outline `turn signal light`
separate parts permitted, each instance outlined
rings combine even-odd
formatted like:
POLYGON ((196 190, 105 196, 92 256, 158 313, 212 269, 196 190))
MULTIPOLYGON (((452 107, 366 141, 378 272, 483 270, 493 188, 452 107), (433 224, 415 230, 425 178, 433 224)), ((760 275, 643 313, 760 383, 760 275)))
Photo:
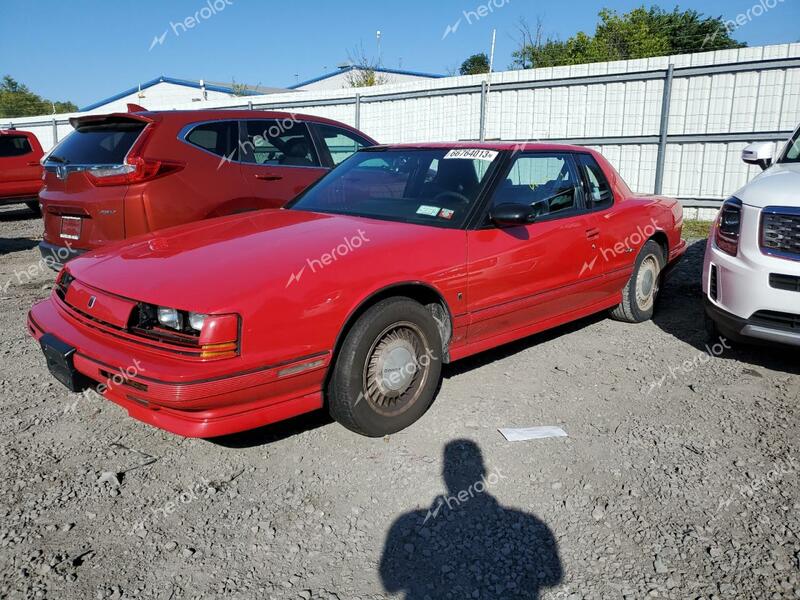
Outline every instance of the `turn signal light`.
POLYGON ((229 343, 201 345, 201 358, 206 359, 215 358, 213 359, 230 358, 237 356, 238 352, 238 343, 234 342, 227 342, 229 343))

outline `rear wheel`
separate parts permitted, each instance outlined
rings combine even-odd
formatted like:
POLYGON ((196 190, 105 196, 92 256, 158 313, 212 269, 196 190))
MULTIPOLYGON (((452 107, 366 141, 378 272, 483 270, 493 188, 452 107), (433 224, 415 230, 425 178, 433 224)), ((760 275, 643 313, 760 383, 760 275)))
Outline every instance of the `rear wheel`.
POLYGON ((625 322, 638 323, 646 321, 652 318, 656 301, 660 290, 661 273, 665 265, 665 260, 662 248, 656 241, 649 240, 642 248, 637 258, 634 269, 630 279, 623 290, 623 301, 611 311, 611 315, 614 319, 625 322))
POLYGON ((26 206, 32 211, 33 211, 36 216, 41 216, 41 211, 40 206, 38 201, 29 201, 25 202, 26 206))
POLYGON ((441 344, 439 330, 430 312, 419 303, 408 298, 389 298, 371 307, 358 319, 347 334, 336 359, 328 387, 328 405, 331 416, 351 431, 374 438, 396 432, 409 426, 422 416, 431 404, 438 388, 441 371, 441 344))

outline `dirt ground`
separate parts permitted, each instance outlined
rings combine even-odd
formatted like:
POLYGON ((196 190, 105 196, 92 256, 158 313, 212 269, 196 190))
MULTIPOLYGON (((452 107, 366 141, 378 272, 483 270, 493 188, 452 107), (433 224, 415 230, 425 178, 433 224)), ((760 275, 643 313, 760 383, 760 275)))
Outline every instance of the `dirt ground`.
POLYGON ((378 441, 357 436, 318 414, 216 441, 184 439, 132 420, 119 407, 100 399, 70 394, 48 374, 39 347, 26 335, 25 314, 33 302, 47 295, 54 274, 38 265, 41 222, 24 209, 0 208, 0 391, 0 598, 97 598, 420 599, 505 598, 800 598, 800 479, 798 475, 800 361, 786 350, 726 347, 725 340, 706 348, 699 283, 704 245, 697 240, 664 291, 654 322, 627 326, 600 315, 446 367, 441 393, 425 418, 406 431, 378 441), (497 428, 560 425, 569 437, 520 442, 506 442, 497 428))

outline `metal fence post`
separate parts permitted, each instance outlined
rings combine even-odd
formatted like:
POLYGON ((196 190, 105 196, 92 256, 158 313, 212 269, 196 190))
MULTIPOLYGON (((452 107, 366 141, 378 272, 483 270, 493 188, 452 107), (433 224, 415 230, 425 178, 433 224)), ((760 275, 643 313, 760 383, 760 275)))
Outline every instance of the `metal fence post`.
POLYGON ((671 92, 674 73, 674 65, 670 63, 665 74, 662 105, 658 152, 657 157, 654 194, 660 195, 663 191, 663 184, 669 125, 669 117, 671 101, 671 92))
POLYGON ((360 124, 361 118, 360 120, 361 104, 361 96, 358 92, 355 96, 355 104, 354 109, 355 113, 354 117, 355 119, 355 123, 354 128, 360 130, 360 124))
POLYGON ((53 145, 54 145, 58 143, 58 135, 57 122, 55 118, 54 117, 52 121, 52 125, 53 145))
POLYGON ((488 82, 484 80, 481 84, 480 113, 479 134, 479 139, 481 142, 485 142, 486 132, 486 118, 487 112, 488 90, 488 82))

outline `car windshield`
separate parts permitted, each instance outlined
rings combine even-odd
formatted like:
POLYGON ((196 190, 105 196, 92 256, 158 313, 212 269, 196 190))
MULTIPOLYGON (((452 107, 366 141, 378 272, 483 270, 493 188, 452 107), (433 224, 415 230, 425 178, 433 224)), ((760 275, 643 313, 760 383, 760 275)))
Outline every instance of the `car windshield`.
POLYGON ((454 228, 463 225, 486 183, 489 171, 498 159, 498 151, 483 149, 403 149, 362 150, 348 159, 288 207, 294 210, 341 214, 454 228))
POLYGON ((800 128, 795 134, 795 135, 790 143, 784 156, 780 162, 800 162, 800 128))

